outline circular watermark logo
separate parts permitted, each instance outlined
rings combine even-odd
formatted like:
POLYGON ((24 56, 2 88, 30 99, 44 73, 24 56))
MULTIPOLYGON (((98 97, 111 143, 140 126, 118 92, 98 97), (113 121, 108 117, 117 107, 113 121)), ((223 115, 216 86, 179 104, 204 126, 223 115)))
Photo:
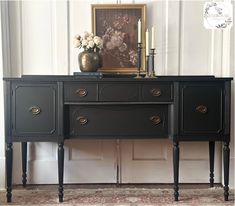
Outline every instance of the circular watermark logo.
POLYGON ((206 2, 204 5, 204 24, 205 28, 210 29, 222 29, 231 28, 231 27, 233 23, 233 8, 231 3, 225 2, 206 2))

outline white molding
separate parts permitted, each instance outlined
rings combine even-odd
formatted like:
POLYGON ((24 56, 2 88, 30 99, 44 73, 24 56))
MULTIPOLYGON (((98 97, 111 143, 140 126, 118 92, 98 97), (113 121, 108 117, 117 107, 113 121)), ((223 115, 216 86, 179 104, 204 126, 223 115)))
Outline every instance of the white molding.
POLYGON ((211 32, 211 47, 210 58, 210 62, 209 69, 210 67, 209 74, 212 75, 213 75, 214 71, 214 46, 215 32, 213 29, 211 32))
POLYGON ((231 30, 226 29, 226 30, 221 31, 223 32, 223 37, 222 42, 223 40, 222 55, 222 68, 221 66, 222 71, 221 72, 222 76, 229 76, 230 74, 230 45, 231 47, 230 40, 230 36, 231 30))
POLYGON ((3 68, 4 68, 3 72, 4 76, 11 76, 11 67, 10 50, 10 41, 9 36, 10 38, 9 23, 9 2, 7 1, 2 1, 0 2, 1 6, 1 17, 2 35, 2 47, 3 51, 4 51, 2 55, 3 55, 3 68))
POLYGON ((164 49, 162 56, 162 61, 163 73, 165 76, 168 72, 168 56, 169 38, 168 34, 169 28, 168 22, 169 18, 169 0, 164 0, 166 1, 162 1, 163 18, 162 19, 162 42, 166 42, 165 43, 164 47, 161 48, 164 49))
POLYGON ((183 17, 182 15, 183 11, 183 5, 182 1, 179 1, 179 27, 178 34, 179 32, 178 39, 178 43, 179 41, 178 46, 178 74, 181 75, 182 75, 183 71, 182 66, 183 58, 182 51, 183 53, 182 47, 183 49, 183 43, 182 39, 184 38, 183 34, 182 30, 183 32, 183 25, 182 21, 183 17))

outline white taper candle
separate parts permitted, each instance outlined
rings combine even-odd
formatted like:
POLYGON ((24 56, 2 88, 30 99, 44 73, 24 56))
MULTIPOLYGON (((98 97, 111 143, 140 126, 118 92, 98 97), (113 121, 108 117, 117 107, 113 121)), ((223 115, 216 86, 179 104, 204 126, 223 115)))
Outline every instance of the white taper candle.
POLYGON ((141 43, 141 21, 139 18, 138 23, 138 43, 141 43))
POLYGON ((149 32, 147 28, 146 33, 146 56, 149 56, 149 32))
POLYGON ((152 28, 151 41, 151 49, 154 49, 155 47, 155 30, 153 26, 152 28))

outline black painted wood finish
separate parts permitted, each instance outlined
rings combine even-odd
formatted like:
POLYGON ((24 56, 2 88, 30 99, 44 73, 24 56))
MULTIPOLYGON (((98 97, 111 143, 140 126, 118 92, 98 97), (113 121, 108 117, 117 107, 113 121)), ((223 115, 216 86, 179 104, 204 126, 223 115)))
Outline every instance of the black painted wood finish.
POLYGON ((209 143, 210 168, 210 187, 214 182, 214 165, 215 141, 224 142, 224 199, 228 201, 229 189, 229 153, 230 131, 231 78, 216 78, 212 76, 160 76, 154 79, 138 79, 119 76, 114 77, 94 78, 71 76, 55 76, 31 75, 18 78, 4 78, 5 104, 5 116, 7 187, 7 201, 11 203, 12 179, 12 142, 22 142, 22 182, 25 187, 27 180, 27 142, 58 142, 58 178, 59 186, 58 190, 59 202, 63 202, 64 140, 74 138, 172 138, 173 145, 174 199, 178 202, 179 192, 179 142, 184 141, 205 141, 209 143))
POLYGON ((229 191, 229 185, 228 187, 229 179, 229 157, 230 155, 229 142, 224 142, 223 152, 224 164, 224 200, 227 201, 228 201, 229 191))
POLYGON ((64 146, 63 148, 64 144, 63 143, 59 143, 58 146, 58 172, 59 186, 58 190, 59 202, 63 202, 63 182, 64 166, 64 146))
POLYGON ((215 146, 215 142, 211 141, 209 143, 209 154, 210 170, 210 180, 209 178, 210 182, 210 187, 213 187, 214 185, 214 158, 215 146))
POLYGON ((27 179, 27 142, 23 142, 21 143, 22 157, 22 181, 23 187, 26 187, 27 179))
POLYGON ((7 187, 6 189, 7 193, 6 195, 8 204, 10 201, 11 203, 12 195, 12 172, 13 154, 12 143, 8 143, 6 146, 6 164, 7 180, 7 187))
POLYGON ((174 141, 173 144, 173 161, 174 177, 174 195, 175 201, 178 201, 179 194, 178 190, 179 192, 179 185, 178 187, 179 181, 179 143, 174 141))

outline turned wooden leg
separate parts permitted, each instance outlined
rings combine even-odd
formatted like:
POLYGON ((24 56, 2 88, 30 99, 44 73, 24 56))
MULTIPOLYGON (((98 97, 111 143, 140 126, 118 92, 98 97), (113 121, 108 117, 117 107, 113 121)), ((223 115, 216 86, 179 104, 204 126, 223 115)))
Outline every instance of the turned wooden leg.
POLYGON ((6 168, 7 184, 7 193, 6 195, 8 204, 10 201, 11 203, 12 195, 12 166, 13 154, 12 143, 7 143, 6 148, 6 168))
POLYGON ((58 173, 59 183, 58 194, 59 198, 59 202, 63 202, 63 181, 64 165, 64 146, 63 148, 64 144, 63 143, 59 143, 58 148, 58 173))
POLYGON ((174 197, 175 201, 178 201, 179 194, 178 190, 179 192, 179 185, 178 187, 179 179, 179 144, 178 142, 174 142, 173 151, 173 160, 174 176, 174 197))
POLYGON ((229 165, 230 155, 229 142, 224 142, 223 152, 224 168, 224 200, 227 201, 228 201, 229 191, 229 165))
POLYGON ((209 152, 210 168, 210 180, 209 178, 210 182, 210 187, 213 187, 214 185, 214 156, 215 146, 215 142, 211 141, 209 143, 209 152))
POLYGON ((27 142, 23 142, 21 143, 22 159, 22 181, 23 187, 26 187, 27 179, 27 142))

